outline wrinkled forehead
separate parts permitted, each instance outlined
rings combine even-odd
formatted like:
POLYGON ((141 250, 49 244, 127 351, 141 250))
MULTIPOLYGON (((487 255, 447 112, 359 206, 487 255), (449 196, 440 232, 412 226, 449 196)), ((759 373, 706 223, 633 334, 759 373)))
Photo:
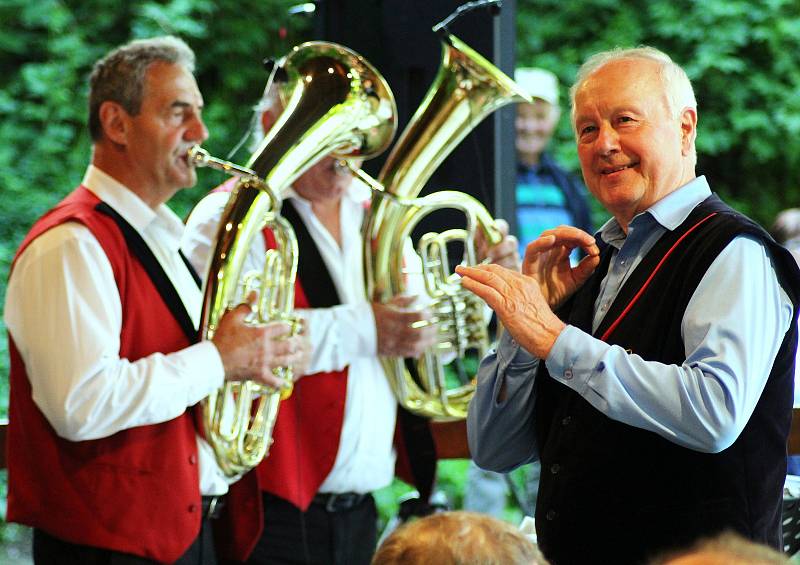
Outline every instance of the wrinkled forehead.
POLYGON ((656 61, 640 58, 629 58, 609 62, 594 71, 584 79, 575 92, 573 115, 576 120, 587 111, 597 108, 612 108, 622 105, 641 104, 660 99, 667 103, 666 89, 661 74, 661 65, 656 61))
POLYGON ((143 96, 145 100, 150 99, 165 104, 171 104, 176 101, 201 107, 203 106, 203 99, 193 75, 187 68, 181 65, 162 61, 157 61, 150 64, 147 68, 144 81, 143 96))

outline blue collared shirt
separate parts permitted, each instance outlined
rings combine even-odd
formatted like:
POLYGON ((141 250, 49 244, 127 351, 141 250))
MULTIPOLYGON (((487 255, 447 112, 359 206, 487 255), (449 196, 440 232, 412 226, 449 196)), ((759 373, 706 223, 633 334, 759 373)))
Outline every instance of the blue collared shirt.
MULTIPOLYGON (((723 250, 706 272, 686 308, 681 326, 686 358, 680 366, 646 360, 568 325, 559 335, 545 362, 550 376, 574 390, 597 409, 614 420, 654 432, 679 445, 704 452, 718 452, 732 444, 747 423, 762 392, 782 340, 791 322, 793 309, 790 299, 780 286, 768 252, 760 242, 748 236, 738 236, 723 250)), ((504 472, 538 457, 533 428, 534 382, 538 361, 505 333, 495 350, 484 359, 478 372, 478 387, 467 417, 471 453, 480 466, 504 472), (497 400, 503 384, 507 388, 504 400, 497 400)), ((712 194, 704 177, 700 177, 670 194, 631 220, 627 235, 613 218, 602 227, 598 235, 613 248, 613 257, 596 302, 593 323, 595 330, 625 281, 662 234, 679 226, 699 203, 712 194)))

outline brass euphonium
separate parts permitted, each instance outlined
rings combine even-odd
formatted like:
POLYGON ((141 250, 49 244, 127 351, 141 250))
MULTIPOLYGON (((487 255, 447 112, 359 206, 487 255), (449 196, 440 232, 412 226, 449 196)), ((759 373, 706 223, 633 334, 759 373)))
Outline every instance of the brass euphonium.
MULTIPOLYGON (((308 42, 296 47, 273 67, 268 87, 279 72, 285 80, 275 82, 285 110, 243 168, 212 157, 198 147, 189 152, 198 166, 211 166, 242 177, 237 183, 222 214, 206 281, 201 319, 201 339, 212 339, 221 318, 228 309, 244 301, 249 292, 256 291, 259 295, 252 323, 286 320, 296 329, 297 325, 292 315, 297 259, 297 242, 291 226, 279 214, 282 193, 301 173, 331 152, 340 157, 369 158, 382 152, 390 143, 396 130, 396 107, 392 93, 380 74, 361 56, 339 45, 325 42, 308 42), (276 235, 279 249, 268 251, 263 272, 243 273, 243 265, 252 243, 265 227, 270 227, 276 235)), ((253 381, 228 382, 201 403, 206 436, 223 471, 230 476, 246 472, 256 466, 267 454, 281 396, 287 393, 253 381)), ((281 367, 275 373, 289 383, 293 382, 291 368, 281 367)))
POLYGON ((441 421, 464 419, 474 390, 473 377, 459 366, 458 384, 450 387, 443 357, 455 357, 458 362, 471 352, 480 360, 488 346, 488 335, 482 300, 461 288, 458 276, 450 272, 447 247, 455 241, 462 242, 464 250, 463 262, 476 264, 473 236, 481 228, 490 244, 498 243, 501 237, 491 216, 479 201, 462 192, 442 191, 420 198, 416 197, 435 170, 460 141, 490 113, 512 102, 531 102, 530 97, 507 76, 456 37, 445 33, 443 37, 443 59, 435 80, 381 170, 365 229, 365 269, 368 294, 386 300, 405 292, 402 244, 423 217, 441 208, 457 208, 466 215, 466 228, 424 235, 419 242, 418 251, 422 259, 425 286, 430 298, 433 321, 439 328, 439 342, 416 361, 417 377, 412 376, 403 359, 382 357, 382 364, 401 405, 413 412, 441 421))

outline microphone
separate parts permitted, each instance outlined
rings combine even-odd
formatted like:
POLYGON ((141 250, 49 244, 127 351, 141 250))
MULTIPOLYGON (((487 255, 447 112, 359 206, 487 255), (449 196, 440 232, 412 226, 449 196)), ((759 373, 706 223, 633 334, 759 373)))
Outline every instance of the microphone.
POLYGON ((489 12, 492 16, 498 16, 502 7, 502 0, 474 0, 461 5, 446 18, 434 26, 432 30, 443 38, 445 38, 449 32, 447 28, 453 22, 460 17, 467 13, 480 8, 487 8, 489 12))

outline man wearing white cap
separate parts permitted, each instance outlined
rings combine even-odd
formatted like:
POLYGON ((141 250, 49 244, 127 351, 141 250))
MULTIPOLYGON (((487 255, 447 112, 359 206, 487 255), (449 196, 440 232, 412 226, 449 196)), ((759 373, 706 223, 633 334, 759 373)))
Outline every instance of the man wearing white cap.
POLYGON ((517 233, 523 255, 528 242, 539 237, 542 231, 564 224, 576 226, 589 233, 593 233, 585 188, 561 168, 545 150, 556 128, 560 115, 558 80, 552 72, 538 68, 520 68, 515 71, 515 81, 534 98, 534 104, 518 104, 516 123, 516 144, 518 167, 516 195, 517 203, 517 233))
MULTIPOLYGON (((520 244, 520 256, 524 256, 525 248, 530 241, 537 239, 543 231, 562 225, 576 226, 589 233, 593 233, 585 187, 559 166, 545 150, 556 128, 560 115, 558 78, 551 72, 540 68, 518 68, 515 72, 515 81, 534 98, 533 104, 518 104, 516 121, 517 181, 516 187, 517 225, 516 234, 520 244)), ((480 469, 472 463, 469 468, 464 500, 464 509, 490 514, 499 518, 503 517, 508 487, 504 475, 480 469)), ((538 462, 529 470, 525 494, 515 492, 523 511, 532 511, 537 496, 539 472, 538 462)))

